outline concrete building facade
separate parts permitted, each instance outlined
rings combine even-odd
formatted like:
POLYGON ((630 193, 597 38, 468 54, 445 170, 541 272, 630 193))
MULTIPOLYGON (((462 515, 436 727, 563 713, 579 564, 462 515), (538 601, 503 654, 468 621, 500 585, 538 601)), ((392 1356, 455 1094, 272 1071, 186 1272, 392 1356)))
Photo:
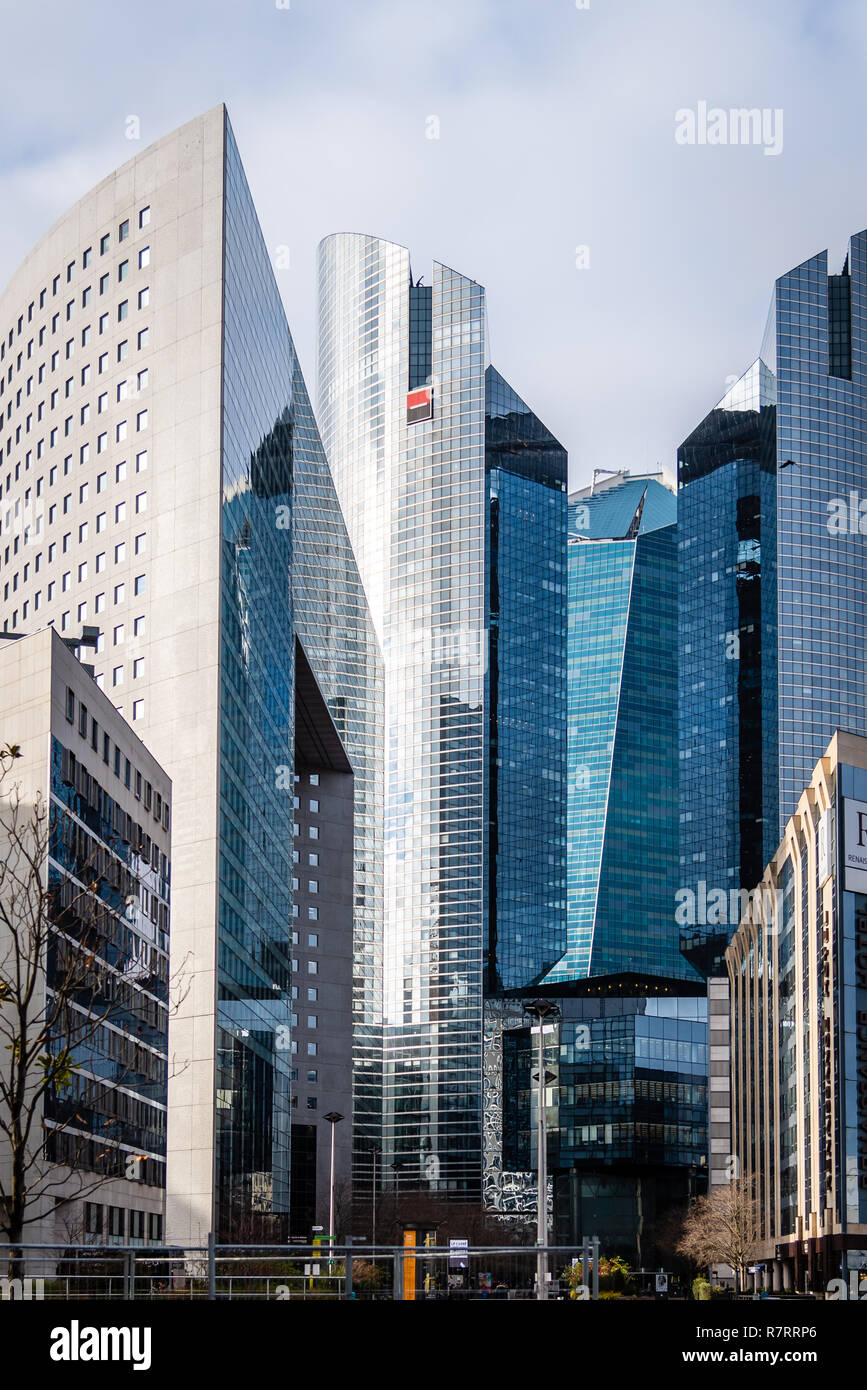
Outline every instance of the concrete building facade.
POLYGON ((166 136, 104 180, 60 219, 27 257, 0 298, 0 629, 12 635, 49 622, 66 638, 97 627, 93 678, 171 774, 176 788, 174 844, 175 955, 187 962, 192 984, 172 1025, 172 1051, 190 1061, 169 1083, 167 1235, 176 1245, 203 1246, 209 1233, 279 1239, 288 1227, 291 1135, 291 939, 296 632, 300 636, 355 773, 354 1011, 358 1085, 353 1103, 374 1135, 379 1126, 381 834, 377 803, 382 745, 375 709, 378 653, 361 588, 267 251, 225 108, 220 106, 166 136))
POLYGON ((846 1289, 867 1263, 867 974, 867 738, 837 731, 820 759, 764 875, 752 907, 735 934, 726 955, 731 995, 731 1043, 733 1150, 739 1175, 756 1203, 756 1258, 767 1286, 826 1292, 841 1278, 846 1289))
MULTIPOLYGON (((25 963, 38 921, 33 879, 28 882, 21 846, 37 851, 48 896, 44 958, 27 1018, 30 1037, 45 1036, 45 1054, 69 1052, 73 1068, 68 1083, 51 1088, 40 1100, 29 1158, 26 1242, 160 1244, 164 1233, 169 1014, 173 998, 186 987, 181 968, 170 978, 171 786, 168 776, 52 627, 0 641, 0 701, 4 740, 21 748, 0 784, 0 843, 4 913, 0 925, 0 976, 9 981, 12 1002, 23 1001, 15 986, 17 938, 25 963)), ((0 1167, 7 1196, 11 1174, 11 1150, 0 1134, 0 1167)), ((4 1011, 0 1046, 8 1046, 12 1021, 4 1011)))

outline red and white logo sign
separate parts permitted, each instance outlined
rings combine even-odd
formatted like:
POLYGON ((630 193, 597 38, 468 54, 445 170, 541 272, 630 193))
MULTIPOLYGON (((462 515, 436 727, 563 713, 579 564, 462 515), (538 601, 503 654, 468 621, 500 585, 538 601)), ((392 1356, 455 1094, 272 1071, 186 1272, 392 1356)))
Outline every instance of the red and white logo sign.
POLYGON ((433 390, 431 386, 425 386, 407 391, 406 406, 406 423, 411 424, 432 418, 432 404, 433 390))

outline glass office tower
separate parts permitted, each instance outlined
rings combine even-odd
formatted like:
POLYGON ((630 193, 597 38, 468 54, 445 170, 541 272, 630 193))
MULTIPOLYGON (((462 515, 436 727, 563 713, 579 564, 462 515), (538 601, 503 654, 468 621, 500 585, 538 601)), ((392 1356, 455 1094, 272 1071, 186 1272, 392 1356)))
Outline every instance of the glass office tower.
MULTIPOLYGON (((618 473, 570 496, 568 537, 567 940, 565 952, 532 993, 543 994, 558 1007, 545 1061, 553 1079, 546 1092, 549 1167, 554 1191, 552 1237, 567 1242, 595 1229, 607 1248, 640 1263, 654 1251, 654 1232, 669 1207, 685 1203, 703 1184, 707 1146, 707 1050, 705 984, 682 955, 674 900, 678 881, 676 497, 657 475, 618 473)), ((536 1201, 535 1152, 536 1102, 530 1080, 535 1042, 523 1006, 526 987, 507 1001, 491 1001, 487 1013, 486 1075, 493 1113, 485 1132, 485 1191, 487 1204, 506 1215, 531 1211, 536 1201)))
POLYGON ((540 979, 563 951, 563 787, 565 591, 562 548, 565 540, 566 460, 563 449, 487 362, 484 287, 435 262, 430 286, 415 282, 407 249, 369 236, 343 234, 327 238, 320 247, 319 419, 324 442, 384 658, 385 719, 384 1168, 404 1190, 420 1187, 474 1200, 481 1190, 482 1006, 484 982, 497 989, 540 979))
POLYGON ((487 486, 487 548, 489 769, 488 812, 487 988, 490 994, 520 988, 543 979, 563 947, 565 828, 565 583, 563 543, 566 520, 566 456, 561 446, 493 367, 486 371, 485 447, 487 486))
POLYGON ((377 1130, 380 863, 376 641, 312 416, 276 283, 225 109, 220 106, 156 143, 88 193, 34 248, 0 299, 0 575, 3 630, 14 634, 51 623, 74 644, 85 625, 97 628, 93 675, 174 781, 172 905, 179 927, 172 944, 182 1000, 169 1028, 176 1065, 168 1090, 167 1237, 173 1244, 202 1245, 208 1236, 267 1239, 287 1232, 293 1068, 291 912, 296 637, 301 640, 355 775, 358 964, 354 979, 361 1065, 358 1106, 377 1130))
POLYGON ((737 924, 737 911, 702 911, 712 891, 748 890, 758 882, 800 794, 836 726, 862 734, 867 727, 864 687, 867 557, 860 528, 860 498, 867 490, 865 474, 865 317, 867 232, 852 237, 841 275, 829 275, 825 251, 778 279, 760 356, 678 450, 681 851, 680 884, 696 906, 694 927, 728 936, 737 924))
MULTIPOLYGON (((681 1208, 704 1188, 706 1172, 708 1081, 707 1005, 702 993, 683 982, 658 983, 639 995, 622 982, 590 983, 545 990, 560 1009, 546 1047, 546 1065, 553 1079, 545 1091, 549 1173, 552 1186, 551 1236, 557 1243, 577 1244, 585 1234, 598 1233, 605 1253, 623 1255, 634 1268, 670 1261, 671 1251, 662 1251, 664 1215, 672 1208, 681 1208)), ((530 1034, 529 1020, 518 1013, 506 1019, 502 1034, 503 1109, 502 1114, 502 1163, 506 1180, 491 1188, 492 1204, 505 1213, 534 1210, 538 1092, 536 1081, 538 1038, 530 1034), (521 1188, 517 1180, 526 1173, 530 1180, 521 1188)))
POLYGON ((696 978, 681 956, 674 913, 677 878, 677 830, 676 497, 657 475, 615 474, 570 497, 568 645, 568 946, 548 979, 552 984, 599 974, 696 978))
POLYGON ((371 1149, 381 1145, 382 1100, 383 763, 383 693, 382 660, 361 581, 297 356, 293 356, 292 399, 294 488, 292 509, 293 543, 291 578, 295 631, 299 637, 354 773, 353 873, 352 1062, 353 1181, 356 1196, 363 1205, 373 1177, 371 1149))

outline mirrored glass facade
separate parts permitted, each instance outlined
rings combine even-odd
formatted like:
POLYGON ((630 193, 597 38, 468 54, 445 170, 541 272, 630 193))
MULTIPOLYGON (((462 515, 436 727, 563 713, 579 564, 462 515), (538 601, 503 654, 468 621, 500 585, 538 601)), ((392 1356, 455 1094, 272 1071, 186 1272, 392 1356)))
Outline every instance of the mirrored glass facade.
POLYGON ((291 579, 295 626, 354 773, 353 977, 352 984, 354 1184, 360 1195, 372 1181, 371 1144, 380 1145, 382 1114, 382 992, 383 850, 383 712, 382 661, 360 577, 298 360, 293 351, 292 382, 293 497, 292 510, 293 537, 291 579))
POLYGON ((487 988, 491 992, 518 988, 541 981, 563 952, 565 907, 566 577, 564 543, 567 515, 566 452, 493 367, 487 367, 485 439, 488 504, 487 588, 489 609, 488 683, 489 745, 489 851, 487 988))
POLYGON ((695 979, 681 954, 674 914, 677 879, 677 712, 675 495, 655 477, 618 475, 570 497, 568 647, 568 949, 547 978, 553 983, 597 975, 631 974, 695 979))
MULTIPOLYGON (((860 507, 865 491, 865 317, 867 233, 853 236, 842 274, 830 276, 824 251, 780 278, 776 285, 761 355, 679 449, 678 529, 680 565, 680 687, 681 875, 684 888, 748 889, 758 881, 801 791, 836 726, 860 733, 867 727, 864 698, 865 580, 867 576, 860 507)), ((736 921, 709 923, 731 933, 736 921)))
POLYGON ((291 366, 289 335, 264 243, 231 130, 227 126, 225 163, 220 742, 220 806, 216 1121, 217 1229, 226 1240, 250 1220, 254 1187, 262 1216, 285 1217, 289 1202, 291 953, 287 929, 291 914, 293 796, 276 770, 294 766, 294 640, 288 578, 291 560, 291 528, 278 526, 279 509, 291 506, 292 477, 291 366))
MULTIPOLYGON (((289 941, 293 839, 292 785, 277 770, 293 767, 294 633, 298 635, 355 774, 354 854, 353 1119, 357 1118, 356 1147, 379 1137, 381 1076, 381 721, 379 655, 355 562, 237 149, 228 129, 226 163, 223 431, 224 446, 222 751, 223 777, 220 979, 220 1070, 217 1107, 220 1198, 231 1201, 239 1183, 252 1185, 241 1208, 280 1218, 288 1211, 291 1070, 297 1062, 291 1027, 292 950, 289 941), (240 903, 230 895, 238 886, 243 890, 240 903)), ((260 1223, 274 1234, 283 1234, 284 1223, 260 1223)))
POLYGON ((385 710, 383 1013, 384 1017, 384 1166, 400 1184, 477 1198, 481 1185, 483 973, 538 971, 552 958, 556 928, 538 914, 550 903, 560 902, 556 783, 541 773, 558 771, 541 740, 562 720, 550 674, 562 667, 562 621, 548 625, 559 603, 564 605, 556 532, 561 538, 566 455, 499 376, 486 374, 484 288, 436 262, 429 288, 413 281, 407 249, 371 237, 345 233, 325 239, 320 249, 319 422, 383 655, 385 710), (507 798, 522 786, 550 823, 519 826, 507 798), (489 660, 488 631, 497 618, 496 667, 489 660), (505 700, 515 701, 515 725, 505 731, 505 700), (501 737, 506 758, 491 751, 501 737), (494 757, 501 782, 490 780, 494 757), (513 667, 521 661, 525 685, 513 667))
MULTIPOLYGON (((606 1249, 640 1263, 653 1244, 655 1224, 672 1205, 682 1206, 697 1192, 706 1169, 708 1070, 706 999, 699 996, 662 995, 646 997, 570 996, 555 990, 561 1017, 545 1058, 553 1079, 546 1091, 549 1169, 555 1176, 554 1232, 562 1242, 596 1231, 606 1249)), ((503 1032, 503 1163, 507 1170, 532 1171, 536 1165, 537 1084, 531 1079, 536 1067, 536 1040, 526 1025, 503 1032)))
POLYGON ((288 1227, 292 1069, 291 952, 295 650, 298 635, 354 770, 356 1101, 363 1135, 379 1126, 382 725, 376 638, 225 107, 219 106, 165 137, 105 180, 56 223, 20 268, 0 300, 0 443, 9 465, 0 478, 4 632, 15 635, 52 623, 70 642, 93 626, 93 678, 173 779, 172 892, 179 927, 172 944, 182 1002, 170 1025, 176 1066, 168 1080, 166 1235, 174 1243, 201 1245, 213 1229, 219 1238, 278 1239, 288 1227), (18 372, 23 392, 39 397, 18 422, 18 372))
MULTIPOLYGON (((681 873, 683 885, 696 893, 699 882, 727 891, 756 883, 776 832, 778 808, 776 558, 776 382, 767 364, 758 359, 679 449, 678 538, 679 572, 681 873)), ((695 921, 697 928, 728 925, 695 921)))

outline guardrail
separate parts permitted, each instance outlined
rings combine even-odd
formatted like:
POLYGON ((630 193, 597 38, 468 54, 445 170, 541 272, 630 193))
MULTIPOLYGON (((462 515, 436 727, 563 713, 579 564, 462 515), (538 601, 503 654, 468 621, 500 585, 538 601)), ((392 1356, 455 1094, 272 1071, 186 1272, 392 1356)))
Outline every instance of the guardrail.
MULTIPOLYGON (((581 1284, 581 1274, 572 1272, 585 1252, 579 1247, 500 1246, 455 1248, 450 1246, 375 1246, 358 1243, 274 1246, 266 1245, 218 1245, 210 1241, 209 1246, 186 1247, 103 1245, 0 1244, 0 1300, 221 1300, 448 1300, 452 1301, 537 1299, 536 1276, 538 1256, 545 1253, 549 1272, 547 1298, 571 1297, 570 1284, 581 1284)), ((577 1295, 585 1298, 597 1296, 588 1268, 586 1288, 577 1295)))

